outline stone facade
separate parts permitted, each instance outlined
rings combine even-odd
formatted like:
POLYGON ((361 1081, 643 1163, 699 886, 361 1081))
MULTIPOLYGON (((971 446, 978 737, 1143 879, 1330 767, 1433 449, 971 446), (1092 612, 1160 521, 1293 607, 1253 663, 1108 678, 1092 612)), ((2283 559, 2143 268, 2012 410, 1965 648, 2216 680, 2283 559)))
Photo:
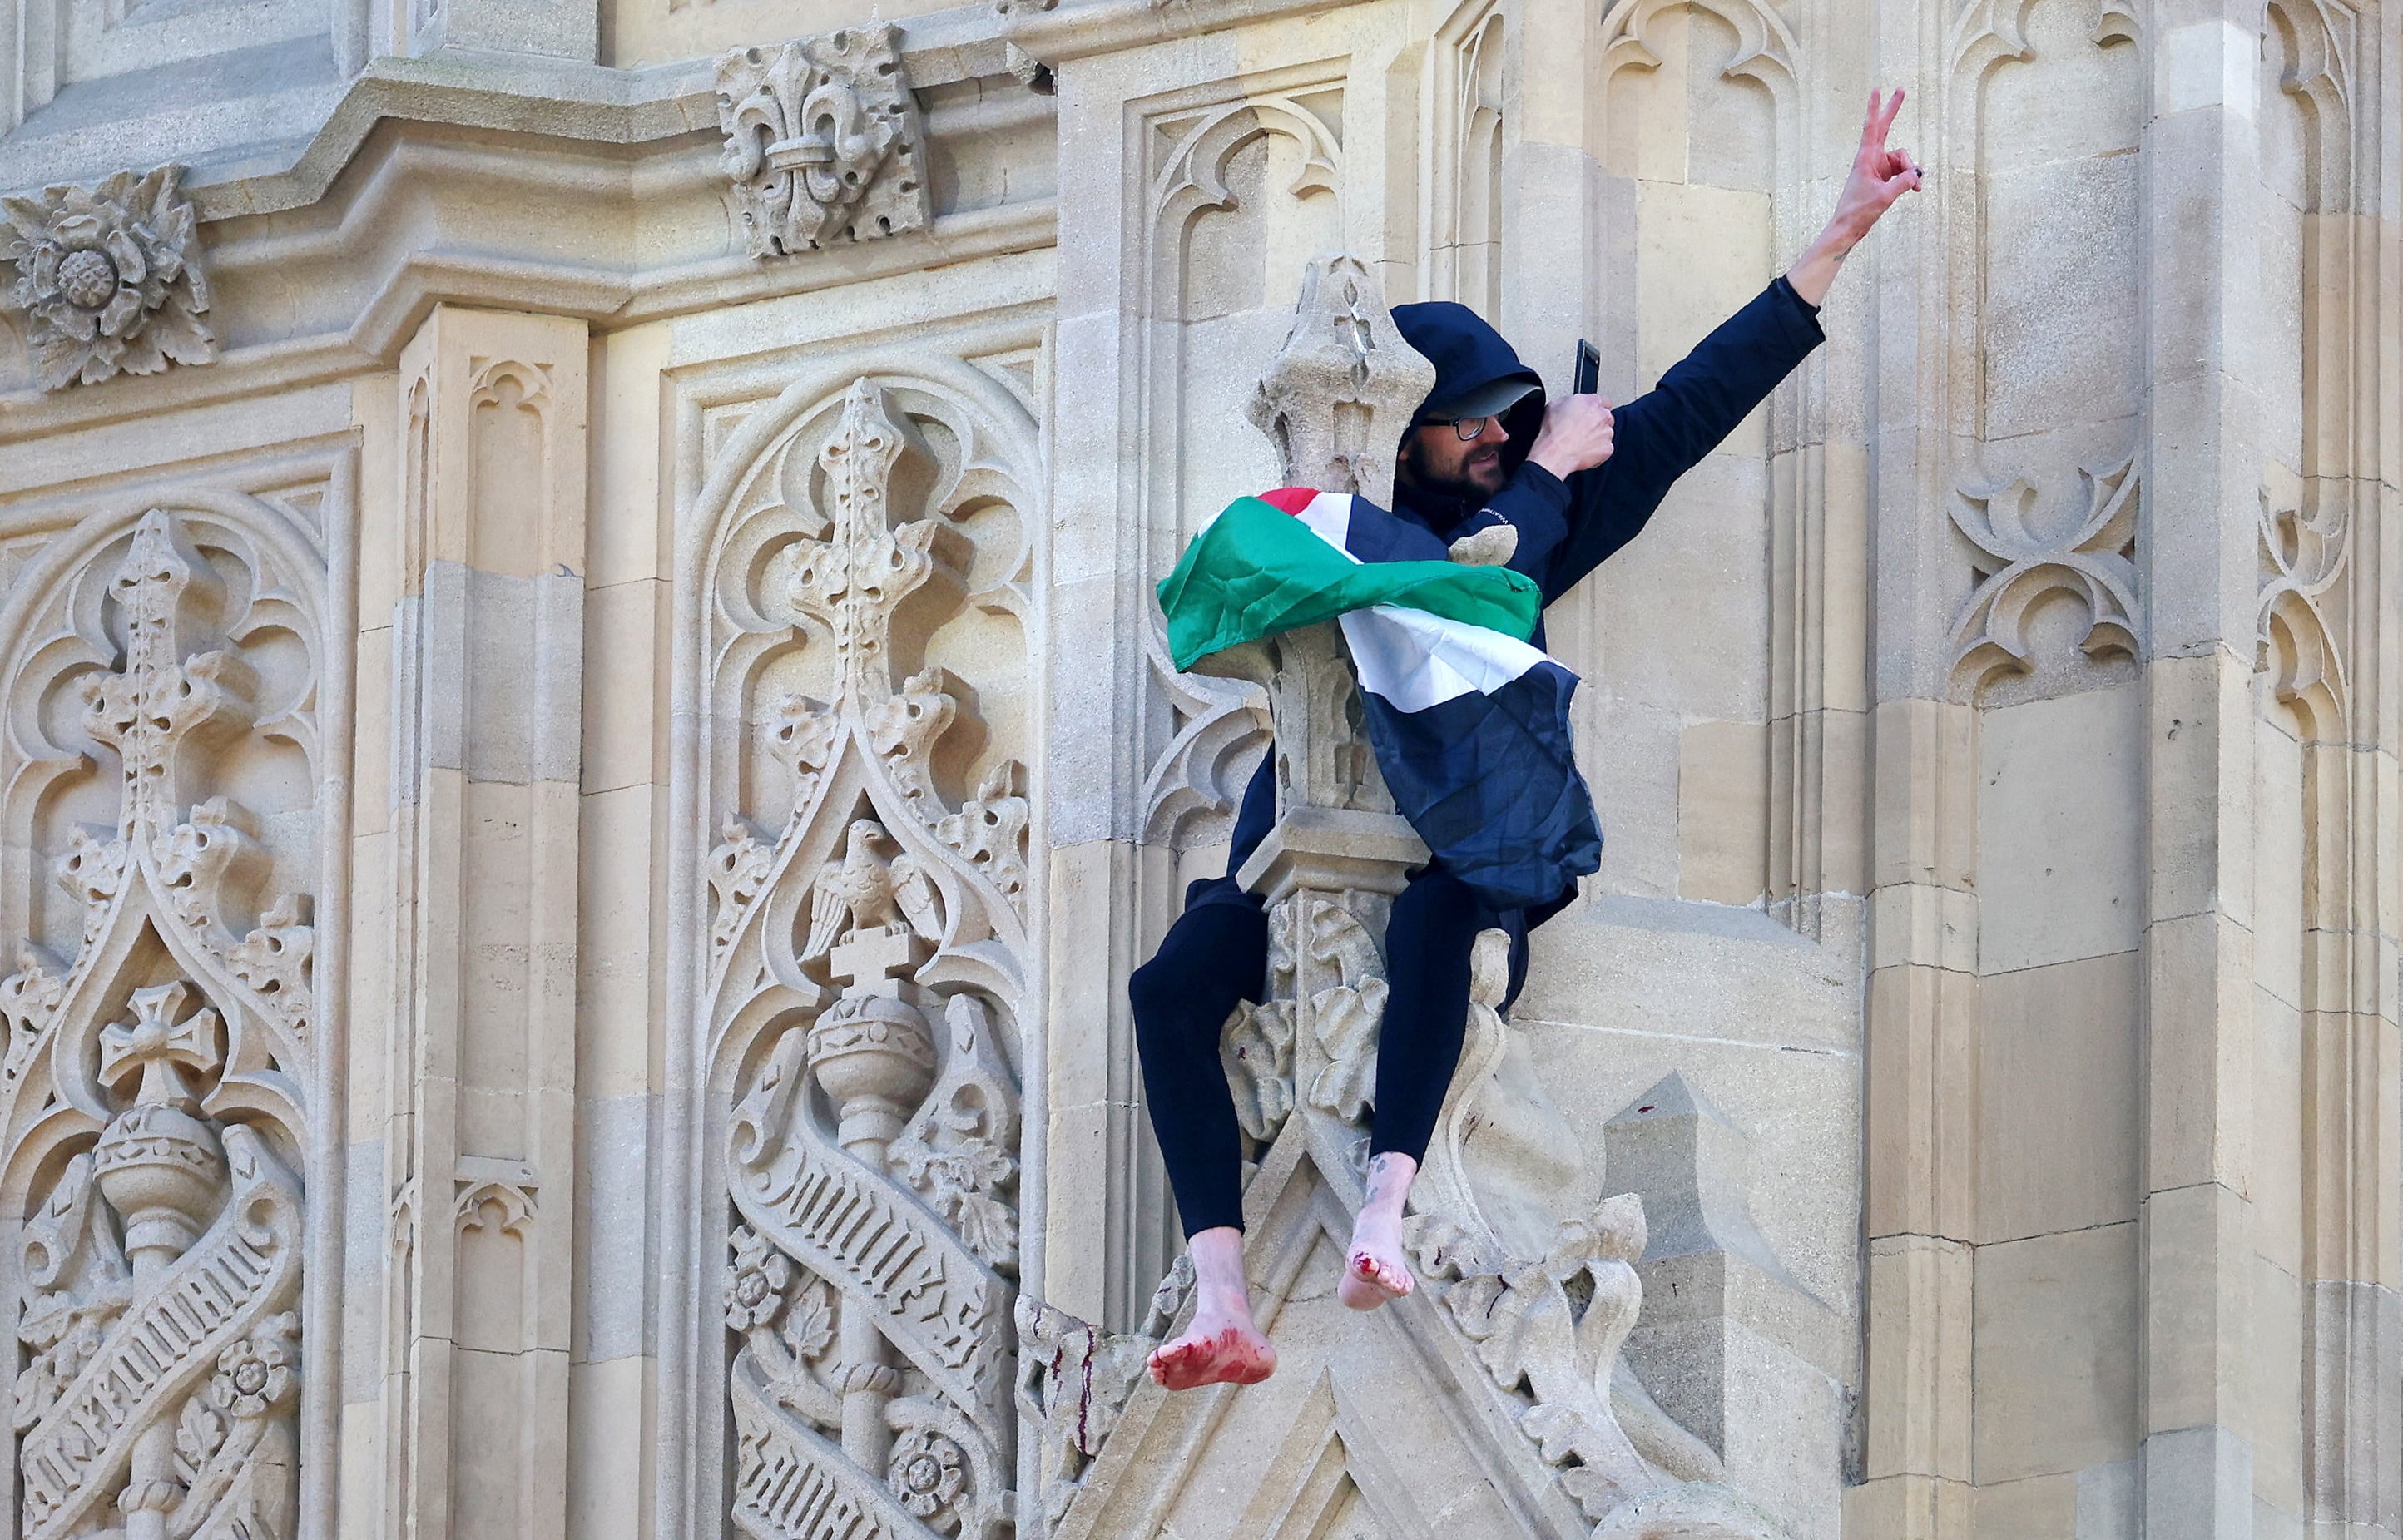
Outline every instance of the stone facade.
POLYGON ((23 1540, 1431 1538, 2403 1536, 2403 7, 2378 0, 1007 0, 951 9, 769 0, 0 0, 0 1287, 17 1377, 1 1507, 23 1540), (1929 172, 1837 280, 1821 351, 1552 619, 1609 845, 1506 1021, 1492 949, 1411 1230, 1421 1290, 1368 1318, 1335 1305, 1383 984, 1382 906, 1415 853, 1350 725, 1340 648, 1307 631, 1177 674, 1148 594, 1201 518, 1286 477, 1371 491, 1410 398, 1382 306, 1452 297, 1493 318, 1558 391, 1585 336, 1627 399, 1788 262, 1827 213, 1873 84, 1910 90, 1897 134, 1929 172), (1262 1387, 1166 1395, 1139 1365, 1188 1304, 1122 993, 1193 878, 1223 870, 1229 812, 1275 719, 1285 819, 1250 877, 1273 901, 1271 978, 1227 1036, 1251 1155, 1249 1265, 1283 1367, 1262 1387))

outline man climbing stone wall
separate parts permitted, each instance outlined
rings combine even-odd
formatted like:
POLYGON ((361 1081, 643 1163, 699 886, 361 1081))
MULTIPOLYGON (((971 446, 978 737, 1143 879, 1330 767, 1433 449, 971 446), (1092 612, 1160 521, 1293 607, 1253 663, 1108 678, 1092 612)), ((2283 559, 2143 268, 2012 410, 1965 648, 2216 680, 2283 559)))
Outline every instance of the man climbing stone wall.
MULTIPOLYGON (((1376 1534, 1592 1531, 1531 1408, 1600 1387, 1496 1381, 1531 1338, 1468 1335, 1453 1304, 1541 1299, 1601 1325, 1632 1274, 1642 1294, 1607 1408, 1651 1471, 1730 1490, 1795 1537, 2403 1532, 2396 1295, 2398 645, 2397 16, 2341 0, 2182 8, 2137 0, 1870 8, 1858 0, 953 6, 805 0, 11 0, 0 19, 0 1269, 20 1379, 5 1482, 15 1533, 1033 1537, 1107 1513, 1144 1535, 1376 1534), (1480 1121, 1462 1160, 1491 1138, 1643 1202, 1645 1250, 1618 1209, 1519 1283, 1458 1247, 1429 1262, 1430 1337, 1316 1308, 1308 1251, 1277 1258, 1299 1363, 1387 1365, 1420 1342, 1476 1342, 1440 1394, 1298 1374, 1277 1416, 1215 1417, 1172 1459, 1108 1466, 1168 1426, 1102 1394, 1171 1263, 1120 992, 1193 876, 1215 876, 1267 703, 1249 681, 1176 674, 1150 629, 1148 593, 1202 517, 1281 478, 1243 413, 1314 256, 1353 253, 1391 301, 1451 298, 1493 319, 1561 392, 1580 336, 1627 400, 1799 253, 1872 84, 1898 85, 1929 191, 1851 263, 1813 364, 1680 486, 1642 542, 1553 610, 1549 645, 1583 676, 1577 736, 1611 839, 1578 904, 1542 931, 1493 1075, 1561 1123, 1480 1121)), ((1337 1020, 1373 992, 1372 947, 1330 917, 1277 959, 1337 1020)), ((1290 1132, 1247 1190, 1342 1216, 1290 1132)), ((1302 1075, 1249 1117, 1327 1118, 1302 1075)))

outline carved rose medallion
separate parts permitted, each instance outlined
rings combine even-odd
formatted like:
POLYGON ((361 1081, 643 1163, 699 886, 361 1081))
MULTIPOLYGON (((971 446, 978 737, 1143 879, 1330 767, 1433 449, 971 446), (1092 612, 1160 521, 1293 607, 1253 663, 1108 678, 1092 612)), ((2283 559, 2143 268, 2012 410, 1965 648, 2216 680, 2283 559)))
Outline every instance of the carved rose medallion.
POLYGON ((101 382, 119 373, 149 374, 170 364, 206 365, 215 357, 215 339, 199 317, 210 308, 209 291, 198 257, 195 212, 178 190, 182 167, 168 165, 144 173, 118 173, 93 187, 56 186, 37 196, 0 199, 0 259, 15 263, 18 273, 8 302, 28 317, 39 383, 46 390, 101 382))

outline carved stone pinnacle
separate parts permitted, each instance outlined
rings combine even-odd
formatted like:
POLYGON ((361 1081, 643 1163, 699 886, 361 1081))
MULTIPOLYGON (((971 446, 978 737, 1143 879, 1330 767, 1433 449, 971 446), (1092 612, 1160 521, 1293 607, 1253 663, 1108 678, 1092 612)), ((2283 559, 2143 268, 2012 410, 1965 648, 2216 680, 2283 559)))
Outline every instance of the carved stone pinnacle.
POLYGON ((1358 257, 1338 254, 1313 260, 1306 270, 1289 336, 1256 389, 1249 418, 1277 447, 1283 469, 1282 485, 1359 494, 1381 506, 1390 506, 1396 456, 1410 418, 1436 382, 1434 368, 1400 339, 1373 271, 1358 257))

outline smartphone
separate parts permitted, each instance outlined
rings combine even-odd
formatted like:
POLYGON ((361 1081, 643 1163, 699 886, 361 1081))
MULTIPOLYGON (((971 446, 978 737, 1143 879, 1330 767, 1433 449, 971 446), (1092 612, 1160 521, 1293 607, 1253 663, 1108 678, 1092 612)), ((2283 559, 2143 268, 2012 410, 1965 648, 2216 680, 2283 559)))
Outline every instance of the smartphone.
POLYGON ((1595 394, 1598 390, 1599 362, 1598 352, 1590 341, 1580 339, 1577 350, 1573 389, 1575 394, 1595 394))

